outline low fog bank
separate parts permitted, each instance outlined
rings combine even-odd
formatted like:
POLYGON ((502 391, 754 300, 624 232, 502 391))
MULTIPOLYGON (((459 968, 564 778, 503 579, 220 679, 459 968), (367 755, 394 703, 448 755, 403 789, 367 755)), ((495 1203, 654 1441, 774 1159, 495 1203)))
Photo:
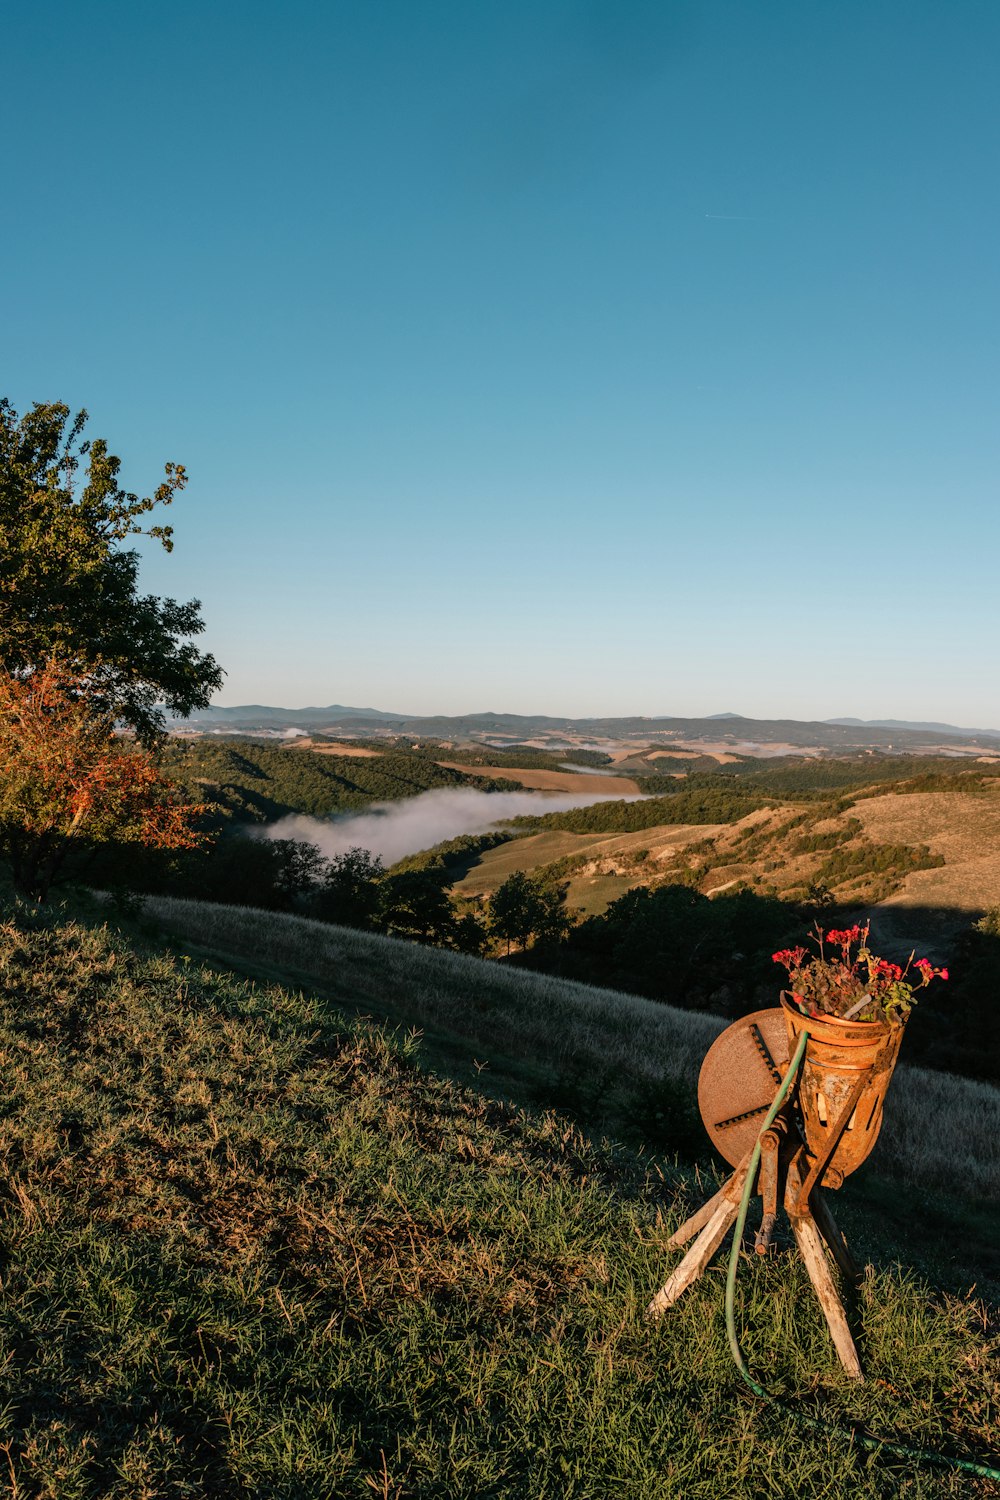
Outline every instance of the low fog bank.
POLYGON ((528 791, 486 792, 470 788, 445 788, 426 792, 405 800, 376 804, 360 813, 327 820, 292 814, 260 831, 259 836, 275 839, 292 839, 315 844, 328 859, 357 846, 380 857, 387 867, 399 859, 460 835, 486 833, 502 820, 519 816, 571 810, 605 800, 641 801, 637 796, 616 797, 606 792, 589 794, 547 793, 528 791))

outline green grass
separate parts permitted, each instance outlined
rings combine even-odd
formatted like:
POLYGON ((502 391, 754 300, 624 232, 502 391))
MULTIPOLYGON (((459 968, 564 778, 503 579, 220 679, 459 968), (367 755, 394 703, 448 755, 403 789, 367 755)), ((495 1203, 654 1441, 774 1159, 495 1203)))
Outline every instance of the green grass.
POLYGON ((580 912, 583 918, 603 914, 610 904, 638 884, 643 883, 640 876, 634 875, 597 874, 588 876, 570 878, 567 896, 567 904, 570 908, 580 912))
MULTIPOLYGON (((308 983, 341 1005, 356 1007, 401 1026, 419 1028, 445 1056, 473 1055, 503 1070, 506 1084, 528 1076, 545 1096, 571 1079, 590 1080, 589 1118, 599 1120, 598 1101, 606 1112, 602 1122, 616 1127, 635 1106, 635 1098, 663 1085, 693 1091, 705 1051, 726 1023, 711 1015, 678 1009, 660 1002, 366 932, 337 927, 286 914, 150 897, 146 908, 162 928, 203 946, 208 953, 245 960, 253 970, 308 983)), ((871 1159, 871 1169, 929 1194, 950 1192, 960 1171, 964 1195, 977 1201, 1000 1201, 1000 1091, 986 1083, 904 1064, 897 1068, 883 1130, 871 1159)))
POLYGON ((559 831, 550 831, 546 833, 523 835, 489 851, 485 851, 454 889, 460 894, 486 892, 491 893, 512 874, 518 871, 529 872, 555 863, 567 857, 574 857, 591 849, 595 843, 606 842, 606 836, 585 836, 559 831))
MULTIPOLYGON (((676 1259, 663 1246, 670 1229, 712 1185, 662 1159, 592 1139, 553 1108, 525 1109, 425 1071, 416 1039, 340 1012, 318 991, 268 984, 104 930, 41 920, 0 927, 0 1039, 6 1079, 0 1130, 5 1189, 0 1207, 1 1486, 14 1496, 428 1497, 501 1496, 537 1500, 738 1496, 923 1497, 1000 1494, 997 1486, 864 1454, 840 1434, 802 1429, 783 1411, 759 1406, 740 1386, 724 1342, 720 1273, 714 1271, 657 1325, 642 1310, 676 1259)), ((973 1299, 942 1295, 891 1262, 867 1273, 858 1309, 870 1382, 860 1389, 843 1380, 798 1262, 784 1255, 741 1270, 741 1313, 751 1365, 769 1385, 831 1421, 857 1419, 928 1446, 985 1456, 995 1440, 1000 1397, 993 1316, 973 1299)), ((606 1050, 618 1005, 618 1058, 680 1048, 690 1068, 713 1022, 531 976, 533 996, 558 1008, 566 1061, 606 1050)), ((426 1003, 446 1028, 460 1001, 498 1036, 522 975, 505 974, 498 993, 482 982, 493 969, 451 961, 438 973, 439 997, 426 1003)), ((432 984, 431 952, 391 943, 392 956, 366 983, 395 1001, 408 956, 412 990, 432 984)), ((243 913, 244 929, 258 928, 263 963, 288 960, 272 917, 243 913)), ((341 948, 337 982, 365 1005, 362 950, 341 948)), ((298 924, 293 936, 307 946, 317 924, 298 924)))

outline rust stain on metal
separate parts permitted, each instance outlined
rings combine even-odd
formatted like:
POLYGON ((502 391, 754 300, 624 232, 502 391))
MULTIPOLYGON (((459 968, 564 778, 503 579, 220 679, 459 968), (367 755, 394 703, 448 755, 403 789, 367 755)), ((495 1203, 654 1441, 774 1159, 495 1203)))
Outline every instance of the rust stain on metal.
POLYGON ((787 1032, 781 1010, 770 1008, 752 1013, 731 1025, 715 1041, 704 1059, 698 1082, 698 1103, 702 1119, 714 1146, 731 1166, 736 1166, 753 1146, 758 1135, 760 1118, 769 1107, 789 1059, 787 1032))

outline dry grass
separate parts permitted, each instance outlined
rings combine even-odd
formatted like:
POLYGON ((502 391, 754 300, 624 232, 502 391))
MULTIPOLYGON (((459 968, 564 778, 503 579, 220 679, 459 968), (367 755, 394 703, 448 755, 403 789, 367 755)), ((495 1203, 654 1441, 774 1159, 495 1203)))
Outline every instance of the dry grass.
MULTIPOLYGON (((634 856, 639 850, 647 850, 653 861, 660 862, 671 858, 685 845, 712 837, 720 832, 722 825, 663 825, 629 834, 577 834, 562 830, 551 830, 521 838, 484 853, 479 862, 454 889, 456 893, 465 897, 491 893, 512 873, 522 870, 528 872, 568 857, 584 856, 597 861, 634 856)), ((650 873, 657 873, 655 863, 650 868, 650 873)))
POLYGON ((588 1067, 648 1080, 695 1078, 703 1053, 722 1025, 715 1018, 675 1009, 624 993, 596 988, 425 946, 283 914, 150 896, 145 908, 164 928, 210 949, 309 975, 343 995, 412 1024, 457 1032, 485 1047, 542 1060, 550 1066, 588 1067))
POLYGON ((986 783, 978 796, 943 791, 906 795, 892 794, 860 800, 850 812, 862 822, 867 837, 879 842, 926 843, 932 852, 944 855, 944 867, 908 874, 902 888, 885 904, 905 907, 922 906, 980 913, 1000 903, 1000 786, 986 783))
MULTIPOLYGON (((417 1067, 420 1044, 339 1014, 325 996, 249 979, 104 932, 33 915, 0 925, 0 1044, 5 1068, 0 1140, 3 1295, 0 1299, 0 1493, 27 1500, 145 1500, 205 1496, 237 1500, 466 1500, 712 1500, 792 1495, 828 1500, 957 1500, 997 1493, 995 1485, 867 1454, 852 1439, 853 1423, 992 1463, 1000 1388, 988 1305, 938 1293, 892 1263, 868 1268, 858 1299, 868 1383, 843 1377, 799 1257, 745 1258, 738 1300, 751 1365, 790 1404, 821 1415, 824 1426, 804 1429, 781 1410, 750 1402, 733 1368, 722 1329, 720 1277, 710 1274, 653 1327, 643 1311, 677 1258, 663 1242, 707 1184, 626 1148, 592 1141, 555 1109, 522 1110, 417 1067)), ((274 937, 257 913, 241 913, 244 930, 274 937)))
POLYGON ((554 791, 593 795, 604 793, 617 798, 640 794, 641 788, 634 780, 625 777, 533 768, 515 768, 504 766, 477 766, 439 760, 438 765, 471 776, 481 776, 510 781, 531 790, 554 791))
MULTIPOLYGON (((255 961, 308 976, 338 993, 406 1023, 456 1033, 475 1045, 484 1059, 494 1053, 532 1059, 577 1077, 608 1078, 639 1091, 672 1080, 693 1091, 702 1057, 724 1023, 716 1018, 637 997, 287 915, 150 897, 146 907, 166 929, 218 953, 255 961)), ((970 1198, 1000 1199, 1000 1091, 985 1084, 903 1065, 894 1081, 885 1126, 872 1158, 874 1170, 931 1191, 959 1191, 970 1198)))
POLYGON ((308 749, 317 754, 335 756, 343 758, 380 758, 384 752, 369 748, 359 746, 346 742, 316 744, 310 738, 298 738, 291 742, 291 748, 308 749))
POLYGON ((721 751, 706 749, 695 750, 657 750, 649 753, 648 759, 652 761, 665 757, 697 759, 704 755, 709 755, 719 764, 732 764, 740 760, 738 756, 721 751))

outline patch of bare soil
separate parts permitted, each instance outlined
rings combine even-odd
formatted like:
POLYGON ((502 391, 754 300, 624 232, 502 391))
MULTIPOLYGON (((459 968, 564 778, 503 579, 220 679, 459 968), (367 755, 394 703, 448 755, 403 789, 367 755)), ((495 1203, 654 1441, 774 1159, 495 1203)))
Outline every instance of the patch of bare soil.
POLYGON ((541 769, 526 769, 483 765, 471 766, 442 760, 436 763, 443 767, 456 770, 466 775, 509 780, 528 789, 571 792, 586 794, 605 794, 615 797, 623 797, 640 794, 638 783, 629 778, 541 769))

